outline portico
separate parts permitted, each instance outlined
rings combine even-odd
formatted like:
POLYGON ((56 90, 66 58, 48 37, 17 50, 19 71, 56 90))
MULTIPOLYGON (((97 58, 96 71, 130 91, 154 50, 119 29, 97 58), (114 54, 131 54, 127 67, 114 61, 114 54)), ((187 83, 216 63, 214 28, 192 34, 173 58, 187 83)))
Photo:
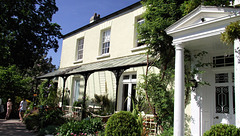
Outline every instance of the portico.
MULTIPOLYGON (((184 135, 184 115, 185 113, 191 116, 192 120, 190 123, 191 125, 191 134, 195 136, 201 136, 205 131, 209 130, 212 125, 219 123, 233 124, 239 127, 240 119, 240 104, 238 99, 240 96, 240 84, 239 51, 239 40, 235 41, 234 45, 228 46, 223 44, 220 40, 221 33, 224 32, 226 26, 235 21, 240 19, 238 12, 240 10, 236 8, 224 8, 208 6, 201 6, 196 9, 172 25, 166 29, 166 32, 173 37, 173 44, 176 50, 175 60, 175 95, 174 118, 174 136, 184 135), (193 56, 197 53, 203 51, 208 52, 208 55, 204 57, 202 61, 205 63, 212 63, 212 67, 201 68, 202 73, 195 75, 195 79, 198 81, 203 81, 208 83, 210 85, 200 86, 191 93, 191 102, 184 110, 184 87, 185 89, 184 80, 184 51, 185 49, 189 50, 193 56)), ((196 64, 196 60, 192 60, 192 68, 196 64)))

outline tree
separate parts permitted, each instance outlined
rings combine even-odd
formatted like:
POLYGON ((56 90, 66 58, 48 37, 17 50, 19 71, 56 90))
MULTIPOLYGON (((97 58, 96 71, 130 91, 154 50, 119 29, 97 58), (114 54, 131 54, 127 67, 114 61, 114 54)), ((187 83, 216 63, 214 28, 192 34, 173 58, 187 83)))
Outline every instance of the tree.
POLYGON ((23 97, 31 99, 36 84, 34 80, 38 76, 49 72, 56 68, 51 62, 53 59, 45 57, 50 49, 54 49, 56 52, 58 48, 58 38, 62 38, 61 30, 60 26, 56 23, 52 23, 52 16, 56 13, 58 9, 56 6, 55 0, 10 0, 0 0, 0 55, 0 94, 1 98, 6 98, 10 97, 13 99, 18 96, 19 99, 23 97))
POLYGON ((47 54, 48 50, 52 48, 57 51, 58 47, 58 43, 57 38, 61 38, 60 27, 57 23, 51 23, 53 14, 57 12, 58 8, 56 6, 55 0, 20 0, 0 0, 0 53, 0 66, 4 66, 15 65, 21 69, 19 70, 27 69, 33 67, 36 60, 42 59, 45 54, 47 54))

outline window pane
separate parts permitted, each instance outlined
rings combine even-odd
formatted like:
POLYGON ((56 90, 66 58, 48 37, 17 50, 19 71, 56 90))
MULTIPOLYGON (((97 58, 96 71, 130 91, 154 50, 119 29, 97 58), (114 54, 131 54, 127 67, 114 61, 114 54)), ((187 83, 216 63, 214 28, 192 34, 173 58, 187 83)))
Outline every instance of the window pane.
POLYGON ((77 60, 82 59, 83 55, 83 51, 84 39, 79 39, 77 43, 77 60))
POLYGON ((110 29, 105 31, 104 30, 102 37, 103 37, 102 40, 102 54, 109 53, 110 41, 110 29))
POLYGON ((222 86, 220 87, 216 87, 216 95, 215 93, 216 97, 215 95, 216 99, 216 113, 229 113, 229 93, 228 86, 222 86))
POLYGON ((137 25, 142 25, 145 21, 145 20, 141 18, 142 19, 138 19, 137 23, 139 24, 137 25))
POLYGON ((129 75, 125 75, 124 74, 123 79, 129 79, 129 75))
POLYGON ((128 91, 128 84, 124 84, 123 87, 123 98, 122 103, 123 101, 122 106, 123 106, 122 109, 126 111, 127 111, 127 105, 128 91))
POLYGON ((229 66, 233 66, 234 64, 234 56, 233 55, 230 55, 226 56, 219 56, 213 57, 213 67, 220 67, 229 66))
POLYGON ((215 83, 227 83, 228 81, 228 73, 222 73, 220 74, 216 74, 215 77, 215 83))

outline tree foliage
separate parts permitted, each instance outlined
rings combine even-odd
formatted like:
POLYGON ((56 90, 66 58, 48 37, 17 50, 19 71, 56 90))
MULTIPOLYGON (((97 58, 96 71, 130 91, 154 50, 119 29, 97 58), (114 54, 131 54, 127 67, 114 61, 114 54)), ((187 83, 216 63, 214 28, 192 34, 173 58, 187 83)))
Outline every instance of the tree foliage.
POLYGON ((41 59, 43 55, 47 54, 48 50, 52 48, 57 51, 58 47, 58 43, 57 38, 61 37, 60 29, 59 25, 55 23, 51 23, 53 14, 55 14, 58 9, 56 6, 55 0, 20 0, 0 0, 0 53, 0 65, 3 66, 15 65, 21 69, 25 69, 29 68, 33 66, 35 61, 41 59))
POLYGON ((16 66, 4 67, 0 66, 0 94, 1 98, 12 98, 13 102, 15 98, 14 96, 18 96, 27 98, 31 93, 30 91, 30 87, 29 85, 31 80, 30 78, 26 78, 22 76, 16 66))
POLYGON ((32 68, 30 68, 26 69, 25 75, 27 75, 34 78, 35 77, 37 77, 47 73, 51 72, 56 69, 56 66, 52 64, 52 60, 51 56, 50 58, 45 57, 47 56, 45 55, 40 58, 41 59, 35 60, 33 67, 32 65, 32 68))
POLYGON ((181 10, 184 16, 185 15, 186 15, 196 8, 200 5, 215 6, 229 6, 232 1, 233 0, 186 0, 188 1, 184 1, 184 2, 181 6, 181 10))
POLYGON ((139 38, 147 44, 151 50, 150 49, 148 53, 154 57, 157 57, 158 61, 162 64, 157 66, 162 69, 167 69, 168 64, 173 62, 172 58, 174 57, 174 47, 171 45, 172 41, 172 37, 167 35, 165 31, 164 30, 169 26, 175 22, 182 17, 181 14, 179 7, 181 1, 169 0, 148 0, 143 2, 143 5, 146 6, 146 11, 144 15, 143 16, 145 20, 144 24, 140 26, 139 27, 139 38))
POLYGON ((149 84, 142 83, 140 84, 140 88, 147 88, 146 91, 151 101, 151 105, 154 105, 154 109, 156 113, 154 113, 158 116, 155 116, 156 120, 157 120, 159 125, 162 130, 166 129, 172 126, 173 124, 173 114, 174 104, 173 97, 174 99, 173 89, 168 86, 168 82, 161 82, 161 73, 157 74, 152 73, 145 76, 144 75, 145 81, 146 79, 149 84))
POLYGON ((221 41, 227 44, 228 45, 233 44, 234 42, 234 40, 239 39, 240 39, 240 21, 235 21, 237 22, 231 22, 230 25, 227 26, 225 30, 226 31, 222 33, 221 37, 221 41))
POLYGON ((32 96, 33 90, 35 87, 35 77, 51 71, 56 68, 51 62, 53 58, 47 58, 46 56, 49 50, 50 49, 54 49, 56 52, 58 48, 58 38, 61 38, 62 35, 60 31, 61 29, 59 25, 55 23, 52 23, 52 16, 56 13, 58 9, 54 0, 0 0, 0 58, 0 98, 6 98, 11 97, 14 101, 15 97, 20 98, 29 98, 32 96))

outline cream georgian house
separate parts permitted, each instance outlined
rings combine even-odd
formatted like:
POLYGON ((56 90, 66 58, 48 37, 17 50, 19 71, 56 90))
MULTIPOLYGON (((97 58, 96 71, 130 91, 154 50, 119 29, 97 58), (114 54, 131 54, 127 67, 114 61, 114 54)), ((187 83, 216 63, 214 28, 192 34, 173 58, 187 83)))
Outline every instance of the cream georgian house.
MULTIPOLYGON (((230 8, 202 6, 200 6, 166 29, 166 32, 173 37, 173 44, 176 48, 175 65, 175 89, 174 120, 174 136, 184 136, 184 114, 190 115, 191 119, 190 123, 191 135, 196 136, 202 136, 205 131, 209 130, 212 125, 220 123, 233 124, 240 128, 240 59, 239 52, 240 45, 237 39, 233 45, 227 46, 220 41, 220 35, 230 23, 240 19, 239 9, 234 7, 230 8), (208 82, 211 85, 200 86, 199 84, 191 93, 191 102, 185 109, 184 102, 184 49, 190 50, 193 54, 203 51, 208 52, 208 55, 204 57, 203 61, 207 63, 212 63, 211 67, 200 69, 205 72, 195 76, 195 80, 208 82)), ((90 23, 63 36, 63 41, 60 68, 56 71, 38 78, 44 78, 61 77, 58 82, 59 88, 68 90, 64 95, 69 95, 69 105, 72 106, 74 102, 82 99, 87 100, 94 98, 94 94, 103 95, 107 94, 109 99, 115 102, 115 111, 124 110, 130 111, 132 107, 131 102, 131 97, 135 97, 136 93, 135 87, 141 80, 141 76, 146 72, 146 46, 140 44, 137 39, 137 35, 136 24, 140 24, 145 21, 140 17, 145 11, 140 2, 139 2, 101 18, 96 14, 91 18, 90 23)), ((90 100, 85 103, 86 106, 92 105, 90 100)), ((196 60, 192 60, 192 65, 194 66, 196 60)), ((159 72, 156 68, 152 72, 159 72)), ((240 4, 236 0, 234 4, 240 4)))
POLYGON ((145 10, 142 6, 140 2, 134 4, 101 18, 100 15, 96 14, 90 18, 90 23, 63 36, 62 52, 61 57, 60 68, 56 71, 43 76, 42 78, 60 77, 58 83, 59 88, 64 88, 68 90, 64 95, 68 95, 70 99, 69 104, 71 107, 75 101, 83 100, 87 100, 85 104, 86 106, 91 105, 91 100, 95 94, 100 95, 106 95, 107 93, 109 99, 115 102, 115 111, 126 110, 130 111, 132 109, 131 102, 132 104, 131 97, 133 97, 137 94, 136 89, 137 82, 139 82, 146 70, 146 65, 147 61, 145 53, 146 51, 146 45, 142 45, 137 39, 137 24, 143 23, 144 21, 141 17, 145 10))

